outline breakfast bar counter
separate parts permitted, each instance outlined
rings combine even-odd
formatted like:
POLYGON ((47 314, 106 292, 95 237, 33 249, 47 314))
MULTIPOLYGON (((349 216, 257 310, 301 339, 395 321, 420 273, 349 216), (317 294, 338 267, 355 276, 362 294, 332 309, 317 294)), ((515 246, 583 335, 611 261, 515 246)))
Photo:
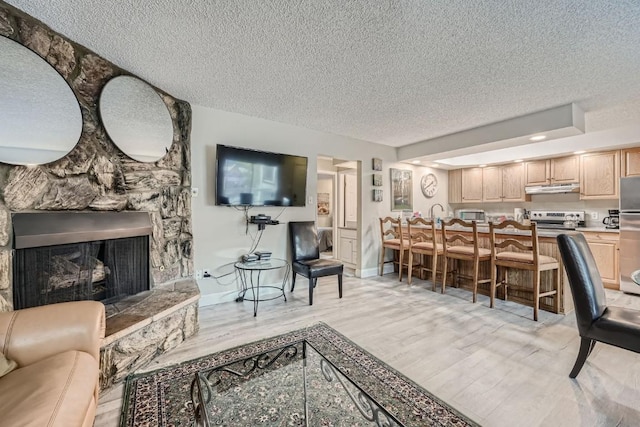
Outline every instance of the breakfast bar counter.
MULTIPOLYGON (((538 229, 538 237, 540 254, 552 257, 558 260, 561 272, 559 286, 559 306, 558 313, 565 314, 573 311, 574 307, 570 289, 556 241, 556 237, 561 233, 574 232, 566 229, 538 229)), ((618 267, 610 258, 615 258, 610 253, 602 254, 604 265, 600 265, 598 258, 599 252, 610 249, 608 245, 617 244, 619 230, 602 227, 578 227, 576 231, 585 233, 588 241, 593 240, 588 236, 599 236, 605 243, 592 249, 601 272, 606 286, 616 290, 615 278, 609 278, 618 267), (613 265, 609 266, 606 262, 613 265)), ((507 300, 533 306, 533 277, 531 272, 513 269, 509 269, 507 279, 509 283, 517 284, 520 289, 507 289, 507 300)), ((488 224, 478 224, 479 246, 485 248, 491 248, 489 228, 488 224)), ((553 290, 554 283, 551 273, 542 273, 541 278, 540 291, 545 292, 553 290)), ((546 311, 555 312, 553 296, 541 298, 540 308, 546 311)), ((479 278, 490 278, 490 263, 484 261, 480 265, 479 278)), ((495 233, 498 238, 508 236, 512 237, 524 233, 514 229, 510 229, 495 233)), ((460 275, 472 275, 472 264, 461 262, 459 269, 460 275)), ((478 284, 478 290, 480 294, 489 295, 489 284, 478 284)), ((459 286, 465 289, 472 290, 472 283, 461 279, 459 286)), ((499 286, 497 294, 498 298, 504 299, 504 289, 499 286)), ((438 263, 438 272, 442 271, 443 259, 439 256, 438 263)), ((441 241, 441 230, 438 224, 437 229, 437 239, 441 241)), ((461 230, 461 234, 471 234, 461 230)), ((437 282, 441 283, 440 273, 437 282)))

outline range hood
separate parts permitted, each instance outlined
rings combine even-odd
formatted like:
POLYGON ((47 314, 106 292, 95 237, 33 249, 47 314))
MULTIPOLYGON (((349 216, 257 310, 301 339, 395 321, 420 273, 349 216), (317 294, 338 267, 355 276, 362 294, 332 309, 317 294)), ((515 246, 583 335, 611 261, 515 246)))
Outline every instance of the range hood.
POLYGON ((546 194, 569 193, 574 193, 579 191, 580 187, 578 183, 571 183, 569 184, 554 184, 550 185, 528 186, 525 187, 525 194, 546 194))

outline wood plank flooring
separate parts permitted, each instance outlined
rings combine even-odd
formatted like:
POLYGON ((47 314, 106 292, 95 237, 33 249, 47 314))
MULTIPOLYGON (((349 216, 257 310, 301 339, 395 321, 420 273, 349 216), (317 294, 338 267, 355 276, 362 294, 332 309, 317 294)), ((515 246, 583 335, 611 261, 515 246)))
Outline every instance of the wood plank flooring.
MULTIPOLYGON (((286 303, 282 299, 260 303, 257 318, 252 315, 252 302, 228 303, 200 308, 200 333, 145 367, 144 372, 323 321, 483 426, 640 426, 640 355, 599 343, 575 381, 568 377, 579 348, 579 339, 573 314, 564 316, 541 311, 539 322, 532 322, 532 308, 498 300, 495 309, 488 309, 489 298, 479 295, 477 304, 471 304, 471 292, 449 287, 445 295, 431 291, 431 282, 415 279, 411 287, 390 275, 365 279, 345 278, 343 299, 338 299, 336 278, 320 278, 312 306, 308 306, 306 282, 301 281, 286 303)), ((124 386, 119 385, 101 394, 95 427, 118 426, 124 386)), ((640 297, 607 290, 608 304, 640 308, 640 297)))

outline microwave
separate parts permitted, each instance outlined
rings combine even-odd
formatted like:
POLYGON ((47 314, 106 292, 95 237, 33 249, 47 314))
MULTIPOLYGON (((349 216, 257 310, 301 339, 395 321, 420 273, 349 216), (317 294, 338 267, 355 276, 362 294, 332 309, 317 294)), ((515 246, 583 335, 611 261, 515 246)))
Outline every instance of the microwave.
POLYGON ((465 221, 475 221, 479 223, 483 223, 486 222, 485 210, 473 209, 462 209, 457 212, 457 217, 465 221))

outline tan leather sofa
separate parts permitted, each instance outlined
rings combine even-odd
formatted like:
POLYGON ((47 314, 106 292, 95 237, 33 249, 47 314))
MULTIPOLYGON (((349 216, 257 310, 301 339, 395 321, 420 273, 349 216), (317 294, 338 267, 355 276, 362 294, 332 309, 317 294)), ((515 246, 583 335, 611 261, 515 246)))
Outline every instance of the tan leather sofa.
POLYGON ((18 364, 17 368, 0 378, 0 426, 65 426, 93 426, 99 391, 99 360, 100 348, 105 332, 105 312, 103 304, 92 301, 81 301, 55 304, 39 307, 0 313, 0 349, 5 356, 18 364))

